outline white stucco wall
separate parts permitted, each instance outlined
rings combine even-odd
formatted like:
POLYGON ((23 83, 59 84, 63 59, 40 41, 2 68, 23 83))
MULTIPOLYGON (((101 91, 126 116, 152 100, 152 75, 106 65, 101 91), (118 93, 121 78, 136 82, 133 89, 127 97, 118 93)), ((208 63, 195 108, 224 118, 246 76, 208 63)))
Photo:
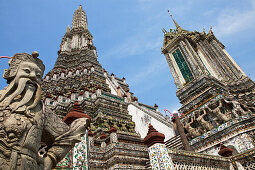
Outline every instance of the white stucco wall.
MULTIPOLYGON (((172 124, 165 119, 161 114, 144 107, 134 103, 130 103, 128 107, 128 111, 131 116, 132 116, 132 121, 135 122, 135 131, 141 135, 141 139, 148 135, 147 134, 148 130, 148 125, 151 123, 156 130, 165 135, 165 141, 171 138, 175 135, 174 132, 172 124)), ((106 82, 111 90, 111 94, 116 95, 117 95, 117 88, 118 84, 117 82, 112 80, 108 77, 106 77, 106 82)), ((124 93, 124 89, 121 89, 123 94, 124 93)))
MULTIPOLYGON (((135 122, 135 131, 140 134, 143 139, 146 135, 147 135, 149 122, 150 123, 151 123, 155 129, 159 132, 164 134, 165 136, 165 141, 173 137, 174 135, 174 131, 172 125, 168 126, 165 124, 161 122, 152 116, 148 114, 144 111, 140 109, 134 105, 133 104, 129 104, 128 109, 129 114, 132 115, 132 121, 135 122)), ((154 116, 158 116, 159 118, 159 114, 154 116)), ((163 119, 163 116, 162 117, 163 119)))
POLYGON ((114 84, 110 81, 108 77, 106 79, 106 84, 108 84, 110 89, 111 89, 111 94, 116 95, 117 95, 117 90, 114 86, 114 84))

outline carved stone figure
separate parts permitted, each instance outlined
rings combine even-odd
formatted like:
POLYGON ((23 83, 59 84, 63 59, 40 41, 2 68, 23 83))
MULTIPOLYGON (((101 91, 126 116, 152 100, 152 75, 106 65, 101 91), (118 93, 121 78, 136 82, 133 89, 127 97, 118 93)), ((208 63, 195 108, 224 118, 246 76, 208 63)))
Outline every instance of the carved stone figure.
POLYGON ((9 62, 9 69, 5 70, 3 77, 7 80, 8 86, 0 92, 0 169, 6 169, 34 170, 38 170, 42 169, 47 170, 54 168, 57 162, 59 162, 68 152, 72 148, 76 142, 79 142, 82 135, 84 135, 89 124, 89 119, 83 118, 75 120, 70 126, 70 127, 66 124, 41 102, 41 89, 40 85, 43 73, 45 68, 41 60, 37 58, 39 54, 33 51, 32 55, 25 53, 19 53, 14 55, 9 62), (48 151, 45 158, 41 158, 38 153, 41 143, 48 145, 48 151))
POLYGON ((201 135, 201 134, 198 130, 198 129, 192 127, 191 125, 194 121, 193 117, 192 119, 191 117, 191 121, 185 124, 185 126, 184 126, 187 131, 188 131, 188 135, 192 138, 194 138, 201 135))
MULTIPOLYGON (((202 114, 198 116, 197 120, 201 125, 201 126, 207 130, 208 131, 212 129, 213 128, 212 124, 208 122, 205 120, 204 121, 204 116, 207 114, 206 109, 203 109, 202 111, 203 113, 202 114)), ((200 114, 200 109, 199 112, 200 114)))
POLYGON ((224 99, 225 102, 232 105, 233 107, 232 112, 236 118, 245 113, 245 112, 241 106, 241 104, 237 101, 233 95, 230 95, 225 98, 227 99, 224 99))
POLYGON ((219 100, 219 104, 215 109, 211 109, 211 108, 207 106, 206 109, 207 109, 215 115, 218 119, 226 122, 226 121, 230 120, 230 117, 228 117, 223 113, 222 113, 221 109, 223 106, 222 100, 219 100))
POLYGON ((110 128, 110 126, 108 122, 108 119, 104 118, 102 118, 102 125, 100 125, 104 128, 106 129, 104 130, 109 130, 110 128))
POLYGON ((243 99, 241 97, 240 99, 239 97, 238 102, 240 102, 241 105, 246 109, 247 109, 248 112, 255 112, 255 103, 251 103, 253 102, 249 103, 243 99))

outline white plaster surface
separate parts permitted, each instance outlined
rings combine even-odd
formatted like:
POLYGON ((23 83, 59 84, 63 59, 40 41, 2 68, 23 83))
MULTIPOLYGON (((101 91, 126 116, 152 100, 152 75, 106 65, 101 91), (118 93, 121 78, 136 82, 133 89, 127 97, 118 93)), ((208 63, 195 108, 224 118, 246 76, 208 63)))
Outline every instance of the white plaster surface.
POLYGON ((116 95, 117 95, 117 90, 114 86, 112 82, 110 81, 108 77, 106 79, 106 84, 108 84, 110 89, 111 89, 111 94, 116 95))
MULTIPOLYGON (((129 104, 128 109, 129 114, 132 115, 132 121, 135 122, 135 131, 140 134, 143 139, 147 134, 148 132, 148 127, 150 123, 152 124, 155 129, 159 132, 164 134, 165 136, 165 141, 173 137, 174 135, 174 133, 173 126, 169 126, 161 122, 155 118, 148 114, 146 112, 132 104, 129 104)), ((154 115, 159 117, 161 115, 154 115)), ((162 118, 164 118, 163 115, 162 118)))
MULTIPOLYGON (((148 128, 149 124, 151 123, 156 130, 165 135, 165 141, 171 138, 175 135, 174 132, 172 124, 170 123, 169 118, 167 119, 159 112, 153 111, 143 106, 139 106, 138 104, 133 102, 128 105, 128 111, 129 113, 132 117, 132 121, 135 122, 135 131, 141 135, 141 139, 147 136, 148 128)), ((106 77, 106 82, 111 90, 111 94, 116 95, 117 95, 117 90, 118 84, 116 80, 112 80, 108 77, 106 77)), ((121 93, 123 94, 125 93, 123 89, 121 87, 121 93)))

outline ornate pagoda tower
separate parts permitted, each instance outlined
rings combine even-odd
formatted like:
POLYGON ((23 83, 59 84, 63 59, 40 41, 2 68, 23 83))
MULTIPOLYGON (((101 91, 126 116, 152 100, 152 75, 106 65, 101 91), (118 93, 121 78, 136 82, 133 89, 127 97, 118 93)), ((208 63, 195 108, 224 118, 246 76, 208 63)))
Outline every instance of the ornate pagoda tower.
POLYGON ((129 91, 129 87, 124 77, 120 79, 113 74, 109 75, 107 71, 103 69, 98 60, 96 48, 93 44, 93 37, 88 29, 87 17, 85 12, 80 5, 74 14, 71 28, 68 26, 65 34, 62 40, 57 60, 53 69, 46 75, 42 86, 44 91, 44 102, 67 123, 70 124, 75 118, 80 117, 84 114, 88 115, 91 119, 91 126, 89 130, 88 135, 84 137, 83 142, 77 145, 74 149, 62 162, 58 164, 58 168, 78 168, 80 167, 94 169, 146 169, 148 162, 148 156, 147 145, 142 142, 147 133, 149 124, 157 124, 158 129, 164 132, 167 140, 175 135, 169 117, 164 117, 158 110, 158 106, 153 107, 138 102, 138 99, 129 91), (89 145, 85 145, 86 141, 89 145))
POLYGON ((255 109, 254 105, 255 101, 255 84, 243 71, 233 59, 226 50, 225 47, 215 36, 211 28, 208 33, 204 32, 190 31, 184 29, 172 18, 176 28, 169 31, 163 30, 164 34, 164 38, 162 52, 164 54, 172 74, 177 89, 176 93, 182 105, 178 113, 182 113, 181 120, 191 148, 195 151, 217 155, 221 143, 232 148, 237 153, 241 153, 254 147, 254 119, 255 109))

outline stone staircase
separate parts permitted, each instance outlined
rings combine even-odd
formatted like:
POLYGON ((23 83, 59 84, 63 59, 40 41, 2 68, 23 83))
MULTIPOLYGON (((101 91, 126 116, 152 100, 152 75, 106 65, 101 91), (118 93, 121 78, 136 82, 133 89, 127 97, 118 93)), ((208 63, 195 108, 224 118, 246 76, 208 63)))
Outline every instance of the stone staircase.
POLYGON ((151 170, 152 168, 150 164, 150 160, 149 159, 146 163, 145 170, 151 170))
POLYGON ((183 145, 181 140, 180 135, 176 135, 178 136, 175 136, 171 138, 165 142, 166 147, 170 149, 183 149, 183 145))

